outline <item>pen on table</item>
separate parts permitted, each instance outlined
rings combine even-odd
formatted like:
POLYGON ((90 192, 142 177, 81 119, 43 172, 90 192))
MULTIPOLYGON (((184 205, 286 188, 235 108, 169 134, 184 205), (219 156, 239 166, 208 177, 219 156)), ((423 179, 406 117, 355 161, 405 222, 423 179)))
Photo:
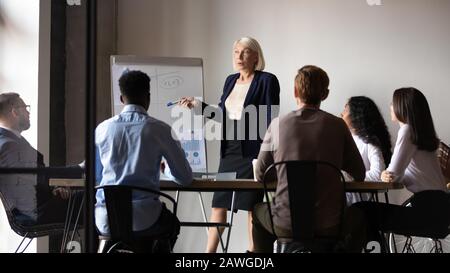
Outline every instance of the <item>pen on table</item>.
POLYGON ((167 107, 169 107, 177 104, 182 100, 175 100, 177 101, 169 102, 167 103, 167 107))

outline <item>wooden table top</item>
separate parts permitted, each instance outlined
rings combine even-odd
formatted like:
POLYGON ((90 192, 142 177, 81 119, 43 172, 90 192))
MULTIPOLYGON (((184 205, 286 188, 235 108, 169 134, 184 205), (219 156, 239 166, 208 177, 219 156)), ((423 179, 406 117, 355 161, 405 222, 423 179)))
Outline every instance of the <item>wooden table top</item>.
MULTIPOLYGON (((172 181, 161 181, 160 189, 163 191, 174 191, 178 190, 183 191, 238 191, 259 190, 263 189, 263 184, 250 179, 243 179, 223 181, 216 181, 209 179, 195 179, 190 186, 181 186, 172 181)), ((396 189, 402 189, 404 186, 400 183, 393 183, 375 182, 366 181, 362 182, 345 182, 346 192, 384 191, 396 189)), ((84 187, 85 181, 84 179, 60 179, 54 178, 49 181, 50 186, 71 187, 84 187)), ((274 191, 276 187, 276 183, 268 183, 268 190, 274 191)))

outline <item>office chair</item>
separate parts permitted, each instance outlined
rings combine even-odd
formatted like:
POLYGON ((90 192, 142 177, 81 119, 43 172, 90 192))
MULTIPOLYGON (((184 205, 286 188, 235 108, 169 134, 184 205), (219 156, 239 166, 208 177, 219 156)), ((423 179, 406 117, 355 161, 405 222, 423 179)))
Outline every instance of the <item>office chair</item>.
POLYGON ((176 216, 177 205, 176 201, 169 195, 158 191, 136 186, 124 185, 106 185, 102 186, 97 186, 96 190, 103 190, 104 192, 110 232, 110 236, 99 236, 99 246, 98 253, 130 253, 149 252, 149 248, 153 252, 163 252, 168 253, 172 252, 171 237, 169 233, 159 234, 152 236, 139 237, 133 230, 132 207, 132 195, 133 191, 138 191, 150 193, 167 198, 173 205, 172 213, 176 216))
POLYGON ((33 221, 27 216, 22 214, 16 209, 11 206, 10 203, 4 194, 0 191, 0 198, 3 205, 5 209, 9 224, 12 230, 17 234, 23 237, 22 241, 20 243, 16 249, 14 253, 24 253, 34 238, 46 236, 59 234, 64 232, 64 223, 46 224, 37 224, 33 221), (26 239, 30 240, 25 244, 26 239), (23 249, 21 250, 22 245, 24 245, 23 249))
MULTIPOLYGON (((421 252, 426 253, 450 253, 450 226, 448 231, 437 232, 432 230, 425 230, 419 233, 420 232, 405 234, 401 234, 389 233, 389 248, 390 252, 413 253, 421 252)), ((442 172, 447 181, 450 181, 450 147, 441 141, 438 150, 438 158, 442 172)), ((411 205, 410 199, 409 199, 403 203, 403 206, 410 207, 411 205)), ((446 185, 449 189, 450 183, 446 185)))
MULTIPOLYGON (((269 173, 285 165, 288 184, 289 197, 292 227, 293 234, 292 238, 278 238, 276 242, 275 252, 286 253, 317 252, 333 252, 339 237, 343 218, 346 199, 345 198, 345 179, 340 169, 327 162, 319 161, 298 160, 294 161, 287 161, 277 162, 268 167, 264 175, 263 182, 266 199, 269 200, 267 185, 269 173), (341 195, 341 202, 335 206, 340 206, 340 217, 339 230, 336 236, 324 237, 315 235, 315 210, 316 200, 315 195, 317 182, 323 172, 326 168, 330 169, 342 185, 340 192, 335 193, 341 195)), ((278 237, 275 232, 272 213, 271 212, 270 202, 267 202, 273 234, 278 237)))
MULTIPOLYGON (((398 233, 391 232, 388 234, 389 244, 389 251, 392 253, 450 253, 450 225, 446 228, 436 229, 430 227, 426 229, 412 231, 408 232, 398 233)), ((450 212, 450 193, 447 193, 447 201, 446 208, 442 208, 442 211, 450 212)), ((411 197, 402 204, 404 207, 411 207, 411 197)), ((443 217, 447 217, 448 224, 450 222, 450 215, 443 213, 443 217)))

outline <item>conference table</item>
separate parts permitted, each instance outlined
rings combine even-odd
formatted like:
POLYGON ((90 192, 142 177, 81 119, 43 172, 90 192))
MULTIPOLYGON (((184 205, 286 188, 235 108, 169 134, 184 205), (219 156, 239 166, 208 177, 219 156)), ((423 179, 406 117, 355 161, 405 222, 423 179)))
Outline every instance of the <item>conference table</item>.
MULTIPOLYGON (((208 223, 201 192, 226 191, 232 191, 231 212, 234 212, 235 198, 235 191, 250 191, 254 190, 259 191, 264 189, 264 185, 251 179, 224 180, 218 181, 211 180, 199 179, 193 181, 191 185, 187 186, 182 186, 172 181, 161 181, 160 188, 161 191, 176 191, 176 200, 178 203, 179 193, 181 191, 198 192, 199 200, 204 222, 181 222, 181 225, 187 227, 214 227, 218 229, 221 227, 227 228, 227 233, 226 240, 224 243, 222 236, 219 236, 220 245, 223 253, 227 253, 229 245, 231 230, 233 223, 234 213, 227 214, 227 219, 226 223, 208 223)), ((378 193, 384 193, 386 203, 389 203, 388 194, 388 190, 402 189, 403 185, 399 183, 371 182, 369 181, 359 182, 353 181, 355 182, 345 182, 345 192, 365 193, 369 193, 372 201, 379 202, 378 193)), ((276 182, 267 183, 267 190, 272 192, 276 190, 276 182)))
MULTIPOLYGON (((172 181, 166 180, 161 181, 160 188, 161 191, 192 191, 196 192, 201 191, 207 192, 218 191, 240 191, 263 190, 263 184, 250 179, 221 180, 217 181, 212 179, 194 179, 191 185, 187 186, 182 186, 172 181)), ((404 187, 401 183, 393 182, 389 183, 383 182, 361 181, 363 182, 355 181, 345 182, 345 190, 348 192, 385 192, 390 190, 401 189, 404 187)), ((85 179, 70 179, 62 178, 64 179, 52 178, 49 182, 50 186, 58 187, 79 188, 83 188, 85 185, 85 179)), ((274 191, 276 188, 276 182, 266 184, 269 191, 274 191)))
MULTIPOLYGON (((202 192, 227 191, 242 191, 263 190, 263 184, 250 179, 221 180, 217 181, 212 179, 194 179, 190 186, 182 186, 172 181, 166 180, 162 180, 160 186, 160 191, 179 191, 202 192)), ((386 202, 389 203, 387 192, 390 190, 403 189, 403 184, 395 182, 388 183, 384 182, 362 181, 352 181, 350 182, 345 182, 345 192, 368 193, 372 194, 374 200, 378 202, 378 193, 384 193, 386 202)), ((60 179, 54 178, 49 181, 50 186, 77 188, 83 188, 85 184, 84 179, 60 179)), ((267 183, 267 191, 276 191, 276 182, 267 183)))
MULTIPOLYGON (((219 180, 207 179, 194 179, 190 186, 181 186, 173 181, 165 180, 160 181, 160 191, 175 191, 176 195, 175 200, 178 202, 180 192, 198 192, 199 199, 203 216, 203 222, 181 222, 181 225, 187 227, 205 227, 228 228, 227 239, 225 243, 220 235, 219 237, 222 250, 225 254, 228 250, 231 228, 233 224, 234 213, 230 213, 226 223, 214 223, 208 222, 201 192, 229 191, 233 191, 231 206, 231 211, 234 211, 235 192, 240 191, 259 191, 264 189, 263 184, 250 179, 219 180)), ((374 202, 379 202, 378 193, 384 193, 386 203, 389 203, 388 196, 388 190, 402 189, 403 185, 395 182, 391 183, 364 181, 360 182, 356 181, 345 182, 345 192, 370 193, 374 202)), ((75 188, 82 189, 85 185, 85 179, 63 179, 53 178, 49 180, 49 186, 60 187, 75 188)), ((267 190, 272 192, 276 190, 276 182, 267 183, 267 190)), ((70 226, 66 228, 70 231, 70 226)))

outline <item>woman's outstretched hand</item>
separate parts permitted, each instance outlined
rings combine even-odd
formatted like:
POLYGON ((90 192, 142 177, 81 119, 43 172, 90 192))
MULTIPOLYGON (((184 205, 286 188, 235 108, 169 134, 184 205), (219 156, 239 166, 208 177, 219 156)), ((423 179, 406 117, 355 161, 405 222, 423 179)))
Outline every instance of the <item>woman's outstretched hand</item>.
POLYGON ((191 109, 197 106, 199 102, 193 97, 182 97, 179 102, 178 105, 183 106, 181 107, 186 107, 190 109, 191 109))

